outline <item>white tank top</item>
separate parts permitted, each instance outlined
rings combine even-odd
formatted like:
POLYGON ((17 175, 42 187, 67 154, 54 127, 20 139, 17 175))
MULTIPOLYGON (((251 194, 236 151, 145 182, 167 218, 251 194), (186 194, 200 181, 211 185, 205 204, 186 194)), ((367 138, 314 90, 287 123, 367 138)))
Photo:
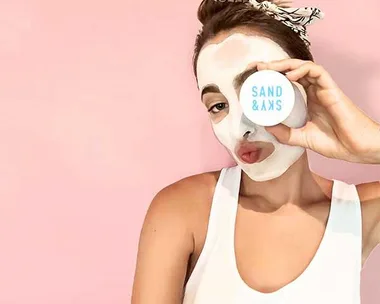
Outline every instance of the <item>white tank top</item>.
POLYGON ((323 238, 315 255, 308 267, 299 277, 287 285, 272 293, 263 293, 253 289, 244 282, 237 269, 234 248, 234 235, 240 185, 241 173, 240 167, 236 166, 229 168, 223 168, 216 186, 213 198, 205 243, 196 265, 185 287, 184 304, 339 304, 360 304, 360 285, 362 241, 361 205, 355 185, 348 184, 334 179, 331 204, 326 228, 323 238))

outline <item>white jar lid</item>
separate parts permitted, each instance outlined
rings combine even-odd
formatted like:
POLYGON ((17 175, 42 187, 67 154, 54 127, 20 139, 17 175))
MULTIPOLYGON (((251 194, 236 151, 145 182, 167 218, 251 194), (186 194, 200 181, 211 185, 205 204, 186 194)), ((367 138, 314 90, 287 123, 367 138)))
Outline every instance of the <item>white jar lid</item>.
POLYGON ((263 70, 254 73, 247 78, 243 84, 240 91, 240 102, 244 113, 247 118, 254 123, 261 126, 274 126, 284 121, 289 116, 293 109, 295 100, 295 93, 291 82, 282 74, 276 71, 270 70, 263 70))

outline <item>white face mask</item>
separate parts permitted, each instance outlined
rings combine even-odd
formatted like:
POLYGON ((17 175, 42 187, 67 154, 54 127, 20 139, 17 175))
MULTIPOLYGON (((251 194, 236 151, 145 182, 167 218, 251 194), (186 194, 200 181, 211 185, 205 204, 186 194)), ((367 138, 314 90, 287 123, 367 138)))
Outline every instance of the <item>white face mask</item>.
MULTIPOLYGON (((220 143, 226 147, 233 158, 242 169, 253 181, 265 181, 279 177, 295 163, 306 150, 301 147, 297 147, 280 144, 273 135, 266 131, 264 127, 253 124, 244 116, 239 100, 239 96, 234 87, 234 78, 256 62, 267 62, 289 58, 288 54, 277 44, 268 38, 257 36, 249 36, 239 33, 230 36, 221 43, 208 45, 200 53, 197 64, 198 87, 201 91, 205 86, 213 84, 217 86, 228 102, 228 113, 222 120, 212 124, 214 132, 220 143), (235 152, 236 147, 248 130, 250 132, 246 141, 259 141, 273 144, 274 150, 272 154, 260 162, 249 164, 241 161, 235 152)), ((300 94, 296 89, 296 98, 294 108, 290 116, 282 123, 290 127, 301 127, 306 123, 307 115, 305 108, 305 93, 300 94)))

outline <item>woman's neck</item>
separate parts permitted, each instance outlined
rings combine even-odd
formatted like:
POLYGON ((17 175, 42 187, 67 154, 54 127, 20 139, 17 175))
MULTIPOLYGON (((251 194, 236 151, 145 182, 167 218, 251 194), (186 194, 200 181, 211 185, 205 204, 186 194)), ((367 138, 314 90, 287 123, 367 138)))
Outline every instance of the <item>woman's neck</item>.
POLYGON ((242 171, 240 195, 253 201, 259 201, 256 199, 260 198, 260 201, 265 203, 269 209, 277 209, 285 205, 307 205, 331 198, 332 182, 329 180, 323 178, 310 171, 309 165, 306 152, 304 153, 299 160, 294 163, 286 172, 279 177, 274 179, 262 182, 257 182, 250 179, 246 173, 242 171))

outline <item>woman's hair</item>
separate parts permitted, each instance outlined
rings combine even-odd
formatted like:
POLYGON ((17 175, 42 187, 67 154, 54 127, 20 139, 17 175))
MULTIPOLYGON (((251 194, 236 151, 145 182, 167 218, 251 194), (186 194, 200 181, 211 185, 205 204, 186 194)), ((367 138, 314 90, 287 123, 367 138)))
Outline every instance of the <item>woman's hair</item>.
MULTIPOLYGON (((306 45, 299 35, 283 23, 248 5, 245 0, 203 0, 198 9, 198 20, 202 23, 203 27, 196 38, 193 60, 193 69, 196 78, 197 76, 197 62, 201 49, 208 40, 214 38, 219 32, 230 30, 237 27, 246 27, 257 31, 264 36, 270 38, 278 44, 288 53, 290 57, 305 60, 309 60, 313 61, 313 57, 306 45)), ((258 0, 259 3, 264 0, 258 0)))

